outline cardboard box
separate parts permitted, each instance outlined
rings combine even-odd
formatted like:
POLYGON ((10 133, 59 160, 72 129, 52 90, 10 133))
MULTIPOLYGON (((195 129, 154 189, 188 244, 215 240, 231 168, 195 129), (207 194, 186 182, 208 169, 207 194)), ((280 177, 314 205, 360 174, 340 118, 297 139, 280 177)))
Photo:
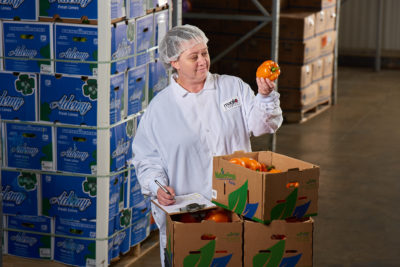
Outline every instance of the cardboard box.
POLYGON ((318 36, 317 38, 319 39, 319 45, 320 55, 325 55, 331 53, 333 53, 335 47, 336 37, 336 31, 328 31, 323 34, 318 36))
POLYGON ((116 234, 113 238, 113 253, 112 258, 118 257, 120 253, 122 254, 126 254, 130 249, 131 244, 130 240, 131 236, 131 228, 132 214, 132 210, 130 209, 124 209, 116 216, 115 223, 115 230, 116 234))
POLYGON ((41 179, 39 174, 37 174, 30 172, 25 172, 7 171, 1 170, 1 183, 3 198, 2 196, 3 214, 15 215, 19 214, 24 215, 38 216, 41 212, 41 188, 40 183, 41 179))
POLYGON ((110 76, 110 122, 109 120, 110 125, 114 124, 120 121, 125 115, 124 95, 125 93, 125 74, 126 73, 123 72, 110 76))
POLYGON ((150 14, 136 19, 136 47, 135 52, 136 50, 136 66, 146 64, 150 62, 150 57, 151 53, 147 50, 154 46, 154 14, 150 14))
POLYGON ((320 10, 315 13, 316 20, 315 21, 315 34, 317 35, 323 33, 326 29, 326 25, 327 15, 326 10, 320 10))
POLYGON ((323 62, 323 77, 327 76, 332 75, 333 71, 334 63, 334 55, 333 53, 325 56, 321 57, 323 62))
POLYGON ((305 64, 311 61, 319 56, 320 52, 320 44, 321 40, 315 37, 302 41, 280 40, 279 45, 279 59, 280 63, 292 63, 305 64))
POLYGON ((35 259, 47 259, 49 260, 53 258, 53 245, 54 247, 53 238, 49 235, 54 234, 54 231, 52 219, 41 216, 6 216, 5 226, 10 229, 5 232, 4 240, 5 244, 4 248, 6 254, 35 259))
POLYGON ((318 97, 318 83, 316 82, 306 86, 308 87, 294 89, 294 88, 279 88, 280 98, 280 102, 282 110, 301 110, 309 108, 316 105, 318 97))
POLYGON ((322 78, 323 68, 323 62, 321 58, 319 58, 315 60, 311 63, 312 69, 312 82, 317 81, 322 78))
POLYGON ((138 244, 147 238, 150 234, 150 214, 151 214, 150 210, 149 210, 145 212, 143 216, 138 219, 133 220, 133 216, 132 218, 132 222, 130 232, 131 233, 130 240, 130 246, 134 246, 134 245, 138 244))
POLYGON ((146 64, 138 67, 128 70, 126 75, 127 99, 126 97, 127 115, 129 116, 137 113, 141 111, 146 104, 146 90, 148 85, 147 72, 147 68, 146 64))
POLYGON ((335 30, 336 18, 337 15, 336 10, 336 6, 331 6, 333 7, 326 8, 325 11, 326 15, 325 26, 325 30, 335 30))
MULTIPOLYGON (((154 15, 154 46, 158 47, 161 41, 162 40, 169 29, 169 10, 164 10, 162 11, 156 12, 154 15)), ((159 52, 158 48, 154 50, 154 57, 155 59, 159 58, 159 52)))
MULTIPOLYGON (((42 176, 42 211, 44 216, 53 217, 67 218, 76 220, 80 220, 84 219, 89 220, 96 218, 97 198, 97 179, 101 179, 103 178, 89 177, 85 177, 58 175, 52 175, 46 174, 42 176)), ((109 178, 110 191, 109 196, 109 219, 113 218, 119 214, 119 206, 120 192, 123 181, 123 173, 109 178)))
POLYGON ((134 120, 129 120, 129 121, 119 124, 114 127, 110 129, 110 151, 111 155, 110 164, 110 171, 116 171, 120 170, 124 168, 128 165, 128 161, 130 161, 132 157, 132 147, 131 147, 133 139, 134 131, 134 120))
POLYGON ((313 220, 310 218, 304 221, 294 222, 289 222, 282 220, 274 220, 268 226, 247 220, 244 221, 244 266, 265 266, 265 264, 272 266, 286 266, 307 267, 313 265, 313 220))
POLYGON ((158 60, 155 61, 150 63, 149 64, 149 69, 148 90, 148 102, 150 102, 154 96, 155 96, 162 90, 166 87, 168 86, 169 78, 168 74, 166 71, 162 62, 158 60))
MULTIPOLYGON (((55 217, 55 234, 54 257, 54 261, 60 262, 68 265, 79 266, 96 266, 96 221, 81 221, 55 217)), ((114 232, 115 218, 111 218, 109 222, 108 236, 110 237, 114 232)), ((108 263, 110 263, 112 253, 112 238, 109 238, 108 243, 108 263)))
POLYGON ((54 169, 53 142, 53 128, 50 126, 32 125, 28 124, 10 123, 4 123, 3 138, 6 142, 4 147, 5 151, 5 166, 13 168, 32 169, 36 170, 53 171, 54 169))
POLYGON ((53 27, 52 23, 36 22, 3 21, 3 28, 4 56, 9 57, 9 59, 4 59, 4 69, 9 71, 18 72, 51 73, 54 71, 53 56, 53 27), (27 60, 16 60, 19 59, 29 59, 27 60))
POLYGON ((283 11, 280 15, 279 26, 279 39, 283 39, 302 40, 310 38, 315 35, 316 27, 316 18, 314 12, 309 12, 297 11, 292 9, 292 10, 283 11))
POLYGON ((15 119, 23 121, 36 121, 37 117, 37 96, 38 88, 37 77, 35 74, 6 72, 0 72, 0 78, 1 82, 0 89, 0 115, 2 120, 13 120, 15 119))
POLYGON ((289 5, 292 7, 311 8, 318 9, 320 10, 327 7, 335 5, 337 0, 289 0, 289 5))
POLYGON ((242 244, 243 222, 237 214, 231 212, 232 222, 217 222, 205 220, 198 223, 184 223, 179 221, 179 215, 167 215, 167 257, 172 266, 194 266, 198 263, 201 266, 242 266, 242 244))
POLYGON ((330 77, 326 77, 318 82, 318 102, 325 101, 330 99, 332 94, 332 76, 328 76, 330 77))
POLYGON ((134 18, 143 16, 146 14, 147 6, 147 0, 126 0, 126 18, 129 19, 134 19, 134 18))
POLYGON ((37 21, 38 17, 39 7, 39 0, 32 0, 28 1, 3 1, 0 5, 0 19, 13 20, 13 19, 20 20, 24 20, 37 21))
POLYGON ((308 86, 312 81, 312 69, 310 64, 299 65, 285 64, 279 64, 281 71, 281 73, 279 77, 279 86, 293 88, 302 88, 308 86))
POLYGON ((96 62, 98 59, 98 27, 94 25, 73 24, 59 23, 55 23, 54 29, 55 35, 55 60, 65 60, 68 62, 60 61, 56 61, 55 66, 55 72, 61 74, 89 76, 97 76, 97 63, 87 63, 83 61, 89 61, 96 62))
POLYGON ((134 35, 135 27, 135 21, 133 20, 127 21, 129 22, 123 21, 111 25, 111 60, 116 62, 112 62, 110 67, 111 69, 111 74, 122 73, 129 68, 133 68, 135 65, 134 61, 135 59, 134 55, 135 43, 135 33, 134 35))
POLYGON ((258 152, 239 152, 229 155, 214 157, 213 162, 213 172, 212 201, 219 206, 231 210, 248 218, 263 223, 268 223, 273 220, 291 217, 296 217, 300 218, 317 214, 318 187, 319 181, 319 167, 310 163, 269 151, 262 151, 258 152), (283 172, 275 173, 257 172, 229 162, 229 160, 236 157, 249 157, 267 165, 273 165, 283 172))

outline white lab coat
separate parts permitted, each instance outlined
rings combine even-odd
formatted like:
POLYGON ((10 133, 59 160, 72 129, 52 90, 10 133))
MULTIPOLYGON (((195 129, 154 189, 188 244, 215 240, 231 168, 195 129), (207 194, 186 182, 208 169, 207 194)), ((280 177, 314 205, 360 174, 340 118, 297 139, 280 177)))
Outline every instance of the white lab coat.
MULTIPOLYGON (((154 180, 174 188, 176 195, 182 195, 197 192, 211 200, 212 182, 212 160, 214 156, 230 154, 238 150, 251 151, 250 134, 257 136, 267 133, 274 133, 281 125, 283 121, 278 92, 274 91, 267 97, 258 94, 256 97, 250 87, 239 78, 231 76, 208 73, 204 87, 199 93, 191 93, 183 88, 171 77, 170 85, 156 95, 149 105, 141 120, 133 142, 134 163, 136 171, 143 193, 156 197, 158 188, 154 180)), ((165 214, 152 203, 152 212, 155 220, 160 230, 160 249, 166 248, 165 222, 165 214)), ((162 265, 164 260, 161 254, 162 265)))

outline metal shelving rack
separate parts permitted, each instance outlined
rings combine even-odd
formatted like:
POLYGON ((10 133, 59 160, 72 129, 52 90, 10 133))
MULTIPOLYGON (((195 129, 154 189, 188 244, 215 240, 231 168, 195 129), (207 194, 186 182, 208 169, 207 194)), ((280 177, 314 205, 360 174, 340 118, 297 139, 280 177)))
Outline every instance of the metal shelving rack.
MULTIPOLYGON (((231 51, 252 36, 269 23, 272 22, 271 51, 271 59, 277 62, 278 60, 279 21, 280 11, 280 0, 273 0, 272 10, 271 14, 262 6, 258 0, 251 0, 256 7, 260 11, 261 15, 248 15, 226 14, 215 14, 193 13, 188 13, 182 14, 182 0, 173 0, 174 16, 174 25, 181 25, 182 21, 182 17, 186 18, 201 19, 235 20, 242 21, 251 21, 262 22, 239 39, 214 58, 211 59, 211 64, 216 63, 231 51)), ((272 134, 270 141, 269 149, 275 152, 276 140, 276 135, 272 134)))

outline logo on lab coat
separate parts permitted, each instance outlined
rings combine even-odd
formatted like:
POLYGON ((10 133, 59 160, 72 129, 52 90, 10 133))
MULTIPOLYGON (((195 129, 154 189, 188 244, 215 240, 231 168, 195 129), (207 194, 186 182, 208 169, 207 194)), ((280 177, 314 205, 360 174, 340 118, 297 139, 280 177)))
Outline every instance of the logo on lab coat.
POLYGON ((222 110, 224 111, 228 111, 230 110, 241 106, 241 104, 238 97, 234 97, 236 98, 233 98, 222 103, 221 106, 222 110))

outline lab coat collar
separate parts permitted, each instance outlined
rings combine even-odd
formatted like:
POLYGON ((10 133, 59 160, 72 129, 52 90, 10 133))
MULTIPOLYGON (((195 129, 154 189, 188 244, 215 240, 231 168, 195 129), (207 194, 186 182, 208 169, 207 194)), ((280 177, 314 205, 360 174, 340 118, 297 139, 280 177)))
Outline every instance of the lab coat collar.
MULTIPOLYGON (((190 92, 185 89, 176 82, 177 76, 178 78, 177 74, 173 74, 170 81, 173 86, 174 90, 179 96, 183 97, 187 96, 190 92)), ((206 81, 203 88, 199 93, 203 91, 204 90, 214 90, 216 89, 215 85, 214 76, 209 72, 208 71, 206 81)))

